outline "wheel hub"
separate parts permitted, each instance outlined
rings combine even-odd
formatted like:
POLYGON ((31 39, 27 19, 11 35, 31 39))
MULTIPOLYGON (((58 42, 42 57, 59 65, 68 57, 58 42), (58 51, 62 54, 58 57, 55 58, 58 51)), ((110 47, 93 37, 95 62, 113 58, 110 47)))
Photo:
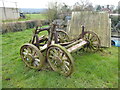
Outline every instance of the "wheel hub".
POLYGON ((31 54, 27 54, 29 55, 26 55, 26 61, 29 62, 33 62, 34 58, 35 59, 31 54))

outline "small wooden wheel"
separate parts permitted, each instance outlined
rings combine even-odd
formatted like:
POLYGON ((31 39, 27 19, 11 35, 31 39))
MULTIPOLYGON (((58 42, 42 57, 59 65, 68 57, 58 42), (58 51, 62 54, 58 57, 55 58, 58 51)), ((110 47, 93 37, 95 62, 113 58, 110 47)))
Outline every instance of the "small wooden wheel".
POLYGON ((73 63, 72 56, 70 54, 65 48, 59 45, 55 44, 53 45, 52 45, 48 48, 47 55, 47 59, 49 63, 53 70, 65 76, 69 76, 73 71, 73 66, 74 68, 73 63))
POLYGON ((69 41, 70 40, 69 36, 65 31, 61 30, 57 30, 56 33, 57 31, 58 39, 59 44, 60 43, 64 43, 69 41))
POLYGON ((42 54, 39 49, 35 46, 31 44, 25 44, 21 47, 20 52, 20 54, 22 59, 27 66, 31 68, 37 69, 41 69, 42 66, 45 60, 42 54))
POLYGON ((84 51, 90 52, 94 52, 99 50, 101 42, 100 44, 100 40, 98 36, 96 36, 98 35, 93 32, 89 31, 85 31, 83 34, 82 36, 82 34, 79 36, 83 37, 81 38, 87 41, 88 42, 83 48, 84 51))

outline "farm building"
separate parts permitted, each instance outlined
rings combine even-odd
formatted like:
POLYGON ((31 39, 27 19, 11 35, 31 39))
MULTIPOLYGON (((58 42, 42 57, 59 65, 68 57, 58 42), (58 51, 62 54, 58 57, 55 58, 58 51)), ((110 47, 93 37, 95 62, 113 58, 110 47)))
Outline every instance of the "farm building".
POLYGON ((18 8, 12 8, 4 7, 0 7, 0 12, 2 12, 2 14, 0 14, 1 15, 3 16, 0 16, 0 20, 12 20, 20 18, 19 17, 19 13, 18 8))

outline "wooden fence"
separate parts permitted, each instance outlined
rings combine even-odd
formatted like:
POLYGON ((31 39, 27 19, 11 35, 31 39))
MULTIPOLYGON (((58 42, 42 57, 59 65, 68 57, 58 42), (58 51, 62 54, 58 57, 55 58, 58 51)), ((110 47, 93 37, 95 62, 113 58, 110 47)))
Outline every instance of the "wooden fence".
POLYGON ((72 12, 72 17, 70 22, 67 28, 67 33, 72 37, 70 38, 74 38, 80 34, 82 30, 81 25, 84 25, 85 26, 85 30, 93 31, 94 32, 99 36, 101 41, 101 45, 104 47, 111 47, 111 20, 109 18, 109 14, 106 12, 100 12, 102 13, 98 12, 82 11, 80 12, 72 12))

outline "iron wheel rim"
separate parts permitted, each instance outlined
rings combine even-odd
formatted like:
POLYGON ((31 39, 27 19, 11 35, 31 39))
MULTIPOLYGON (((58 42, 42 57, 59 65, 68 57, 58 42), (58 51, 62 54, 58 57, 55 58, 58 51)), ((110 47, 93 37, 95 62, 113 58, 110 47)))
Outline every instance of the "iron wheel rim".
POLYGON ((65 76, 69 76, 73 71, 73 66, 74 68, 73 64, 73 61, 71 55, 67 53, 69 52, 63 51, 65 50, 60 48, 62 47, 54 46, 54 45, 50 47, 47 52, 47 59, 49 63, 53 70, 65 76))
POLYGON ((20 54, 23 61, 28 67, 35 69, 41 69, 42 66, 44 62, 44 58, 42 54, 37 47, 31 44, 26 44, 22 46, 20 50, 20 54))

